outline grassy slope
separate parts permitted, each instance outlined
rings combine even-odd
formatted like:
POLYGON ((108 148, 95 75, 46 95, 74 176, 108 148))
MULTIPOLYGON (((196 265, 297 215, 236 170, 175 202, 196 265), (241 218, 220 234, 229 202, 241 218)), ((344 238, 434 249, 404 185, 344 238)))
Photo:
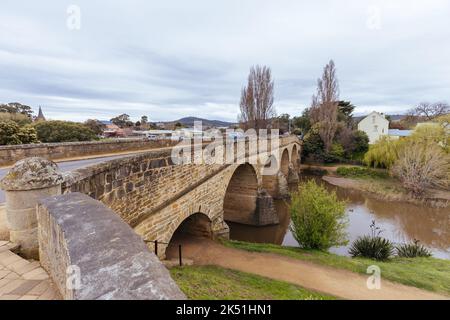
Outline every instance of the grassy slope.
POLYGON ((265 244, 258 244, 234 241, 223 241, 224 245, 240 249, 257 252, 274 253, 293 258, 312 262, 336 268, 346 269, 354 272, 366 274, 367 267, 371 265, 378 265, 381 269, 382 278, 431 291, 433 291, 450 295, 450 261, 432 258, 416 258, 412 259, 402 258, 394 258, 387 262, 380 262, 368 259, 357 258, 353 259, 348 257, 340 256, 320 251, 314 251, 304 250, 294 247, 283 247, 275 245, 265 244))
POLYGON ((298 286, 284 282, 273 280, 259 276, 241 272, 213 266, 186 266, 182 267, 172 268, 170 271, 173 278, 189 299, 200 300, 213 300, 217 299, 234 300, 303 300, 332 299, 332 297, 306 290, 298 286))

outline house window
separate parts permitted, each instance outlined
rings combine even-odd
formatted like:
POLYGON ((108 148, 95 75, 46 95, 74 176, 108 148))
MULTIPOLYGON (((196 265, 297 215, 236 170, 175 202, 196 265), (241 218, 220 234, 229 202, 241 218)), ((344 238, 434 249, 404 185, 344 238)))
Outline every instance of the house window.
POLYGON ((382 130, 383 135, 385 132, 384 127, 382 130))
POLYGON ((378 132, 378 127, 376 124, 374 127, 374 131, 373 129, 374 132, 378 132))
POLYGON ((376 123, 376 117, 374 114, 372 117, 372 123, 376 123))

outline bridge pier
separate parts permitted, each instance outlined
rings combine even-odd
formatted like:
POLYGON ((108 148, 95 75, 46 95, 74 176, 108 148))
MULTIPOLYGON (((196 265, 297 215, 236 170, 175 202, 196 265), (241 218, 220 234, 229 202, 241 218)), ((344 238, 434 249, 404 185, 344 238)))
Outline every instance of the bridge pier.
POLYGON ((295 165, 291 163, 289 166, 289 168, 287 180, 288 184, 294 184, 299 183, 299 175, 296 169, 296 167, 295 165))

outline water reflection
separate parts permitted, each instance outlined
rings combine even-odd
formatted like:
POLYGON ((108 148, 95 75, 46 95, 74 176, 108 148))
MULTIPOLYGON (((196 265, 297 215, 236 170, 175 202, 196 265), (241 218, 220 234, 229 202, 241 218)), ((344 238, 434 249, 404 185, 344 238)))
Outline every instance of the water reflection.
MULTIPOLYGON (((450 259, 450 209, 439 209, 400 202, 385 202, 368 197, 356 191, 335 187, 325 182, 320 180, 328 189, 335 190, 339 198, 349 200, 346 210, 349 220, 348 232, 350 243, 358 237, 369 232, 369 226, 372 220, 376 221, 383 231, 382 235, 396 243, 402 243, 417 239, 431 250, 435 257, 450 259)), ((298 246, 289 229, 289 220, 288 203, 278 199, 275 203, 280 220, 280 225, 264 227, 253 227, 229 223, 231 239, 261 243, 271 243, 281 245, 298 246)), ((348 246, 330 248, 331 252, 342 255, 348 255, 348 246)))

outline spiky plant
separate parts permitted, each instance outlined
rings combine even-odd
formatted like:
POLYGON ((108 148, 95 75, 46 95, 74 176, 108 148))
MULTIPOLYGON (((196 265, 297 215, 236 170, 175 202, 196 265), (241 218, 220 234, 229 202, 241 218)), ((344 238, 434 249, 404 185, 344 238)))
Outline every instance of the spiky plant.
POLYGON ((380 236, 382 232, 379 227, 377 227, 374 220, 370 226, 372 234, 360 237, 353 242, 349 250, 349 254, 353 257, 363 257, 377 260, 382 261, 388 260, 394 253, 394 246, 391 241, 380 236))
POLYGON ((397 255, 400 257, 408 258, 423 257, 430 257, 433 255, 432 254, 427 248, 420 244, 420 240, 414 239, 412 243, 402 244, 396 246, 397 255))

